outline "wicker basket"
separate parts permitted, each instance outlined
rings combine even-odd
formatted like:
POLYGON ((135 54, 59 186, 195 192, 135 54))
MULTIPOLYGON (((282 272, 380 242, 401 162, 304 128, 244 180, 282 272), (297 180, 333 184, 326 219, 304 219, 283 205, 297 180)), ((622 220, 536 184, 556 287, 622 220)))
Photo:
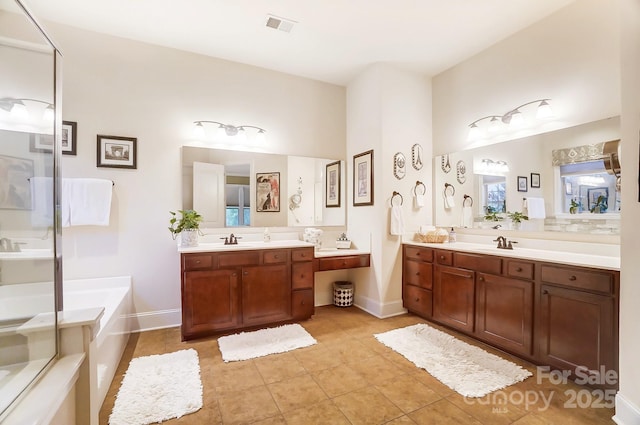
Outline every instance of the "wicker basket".
POLYGON ((415 237, 416 241, 426 243, 445 243, 448 239, 448 234, 439 234, 435 232, 429 232, 425 234, 416 233, 415 237))

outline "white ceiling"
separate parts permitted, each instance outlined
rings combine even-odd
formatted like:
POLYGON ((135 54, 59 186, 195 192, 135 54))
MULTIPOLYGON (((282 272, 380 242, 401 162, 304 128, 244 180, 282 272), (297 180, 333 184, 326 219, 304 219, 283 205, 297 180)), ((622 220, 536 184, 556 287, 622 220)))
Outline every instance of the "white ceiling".
POLYGON ((345 85, 369 64, 383 62, 430 75, 435 75, 565 6, 575 0, 174 0, 23 0, 38 19, 44 21, 50 20, 81 28, 202 54, 341 85, 345 85), (290 34, 265 27, 267 13, 298 21, 290 34))

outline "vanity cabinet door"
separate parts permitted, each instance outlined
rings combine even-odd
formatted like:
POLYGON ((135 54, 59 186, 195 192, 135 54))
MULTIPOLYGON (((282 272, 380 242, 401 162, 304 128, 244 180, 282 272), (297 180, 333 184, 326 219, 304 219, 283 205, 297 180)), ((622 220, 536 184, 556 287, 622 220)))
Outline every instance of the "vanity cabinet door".
POLYGON ((217 270, 185 272, 183 276, 182 299, 182 335, 185 340, 209 333, 237 327, 240 323, 239 308, 239 281, 238 270, 231 269, 217 270))
POLYGON ((257 325, 288 320, 291 318, 291 298, 292 300, 290 273, 288 264, 252 267, 243 267, 241 279, 242 299, 242 309, 243 325, 248 326, 257 325))
POLYGON ((474 271, 445 266, 436 265, 434 275, 433 304, 433 318, 439 322, 468 333, 473 333, 474 325, 475 283, 474 279, 475 275, 474 271))
POLYGON ((292 296, 292 315, 294 320, 302 320, 310 318, 314 313, 314 294, 313 289, 305 289, 303 290, 299 290, 293 291, 292 296))
POLYGON ((478 273, 476 283, 477 287, 476 306, 476 336, 498 347, 503 348, 511 352, 528 356, 532 356, 533 336, 533 320, 534 284, 530 281, 514 279, 487 274, 478 273))
POLYGON ((548 364, 563 370, 573 371, 580 366, 588 368, 596 376, 603 366, 607 370, 616 370, 616 350, 615 337, 617 330, 614 324, 614 298, 610 296, 600 295, 567 288, 562 288, 549 285, 541 285, 540 319, 541 337, 539 341, 540 359, 544 364, 548 364))

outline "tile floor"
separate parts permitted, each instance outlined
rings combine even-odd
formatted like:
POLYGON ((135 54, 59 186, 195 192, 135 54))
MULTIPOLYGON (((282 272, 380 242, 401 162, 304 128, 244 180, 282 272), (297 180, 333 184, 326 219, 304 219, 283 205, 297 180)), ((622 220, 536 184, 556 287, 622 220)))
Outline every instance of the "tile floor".
MULTIPOLYGON (((491 395, 469 402, 424 371, 376 340, 372 334, 427 321, 411 314, 380 320, 354 307, 323 306, 317 308, 313 318, 300 324, 319 342, 314 346, 242 362, 223 363, 215 337, 181 343, 179 328, 175 328, 132 334, 100 413, 100 425, 106 425, 124 374, 131 358, 192 348, 198 350, 203 386, 203 408, 196 413, 162 423, 199 425, 234 424, 292 425, 335 424, 492 424, 540 425, 545 424, 612 424, 613 409, 602 407, 570 407, 574 405, 593 406, 597 401, 592 390, 572 383, 552 385, 547 378, 538 380, 536 375, 499 393, 507 399, 506 404, 491 395)), ((535 372, 534 366, 517 358, 500 353, 505 357, 535 372)), ((481 344, 458 334, 459 338, 477 345, 481 344)))

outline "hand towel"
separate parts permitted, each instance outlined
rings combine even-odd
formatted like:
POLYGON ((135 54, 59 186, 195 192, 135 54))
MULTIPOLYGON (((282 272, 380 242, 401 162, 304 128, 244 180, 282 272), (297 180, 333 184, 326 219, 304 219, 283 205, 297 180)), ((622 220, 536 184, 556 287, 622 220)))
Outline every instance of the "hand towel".
POLYGON ((444 205, 445 209, 450 209, 454 207, 455 207, 455 203, 454 198, 452 195, 445 195, 444 200, 444 205))
POLYGON ((420 194, 416 194, 414 197, 414 204, 416 208, 420 208, 424 207, 425 204, 424 195, 420 194))
POLYGON ((525 199, 525 204, 527 211, 527 215, 529 219, 542 219, 546 218, 545 209, 544 198, 530 197, 525 199))
POLYGON ((403 216, 402 209, 400 205, 395 205, 391 207, 390 216, 390 235, 402 235, 404 231, 404 221, 403 216))
POLYGON ((70 192, 71 188, 71 184, 70 179, 62 178, 61 181, 60 207, 61 211, 61 223, 62 227, 68 227, 71 225, 70 220, 70 200, 71 194, 70 192))
POLYGON ((461 226, 465 228, 469 228, 473 227, 473 210, 471 206, 464 206, 462 209, 462 221, 461 226))
POLYGON ((109 221, 112 196, 112 181, 103 179, 79 178, 69 180, 69 217, 71 226, 86 225, 90 225, 109 226, 109 221))
POLYGON ((53 179, 50 177, 38 177, 34 176, 29 179, 31 189, 32 199, 31 224, 34 227, 47 227, 52 225, 53 221, 53 179))

